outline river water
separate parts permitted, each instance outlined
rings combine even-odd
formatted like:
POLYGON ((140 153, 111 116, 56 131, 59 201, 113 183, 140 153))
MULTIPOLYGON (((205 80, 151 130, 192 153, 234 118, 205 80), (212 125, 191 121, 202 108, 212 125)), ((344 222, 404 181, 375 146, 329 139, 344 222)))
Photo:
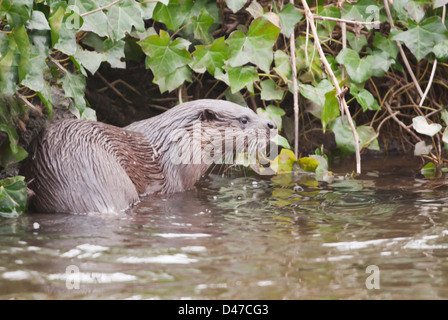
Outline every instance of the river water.
POLYGON ((114 216, 81 216, 58 214, 27 214, 15 219, 0 218, 0 299, 341 299, 448 299, 448 189, 439 181, 427 179, 420 175, 415 159, 394 158, 381 160, 363 160, 363 174, 355 179, 344 177, 354 167, 352 162, 334 166, 335 179, 332 183, 318 182, 311 176, 285 175, 274 179, 244 174, 212 175, 200 182, 194 190, 169 196, 146 199, 126 214, 114 216))

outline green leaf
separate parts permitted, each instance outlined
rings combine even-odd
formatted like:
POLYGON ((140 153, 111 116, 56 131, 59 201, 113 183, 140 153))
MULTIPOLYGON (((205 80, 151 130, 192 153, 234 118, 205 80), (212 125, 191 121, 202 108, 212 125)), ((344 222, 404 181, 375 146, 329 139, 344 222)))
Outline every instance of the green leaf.
POLYGON ((124 0, 114 5, 108 10, 107 19, 109 23, 109 33, 112 38, 117 41, 123 38, 126 34, 131 32, 133 25, 137 31, 144 32, 145 28, 143 19, 142 18, 142 12, 139 4, 133 0, 124 0))
POLYGON ((19 151, 18 146, 19 137, 15 128, 11 123, 0 123, 0 131, 1 131, 5 132, 8 136, 9 142, 9 146, 12 152, 12 153, 16 153, 19 151))
POLYGON ((97 71, 102 61, 104 61, 108 58, 103 54, 99 53, 95 51, 92 51, 84 50, 79 44, 76 53, 74 57, 78 63, 79 63, 84 67, 91 72, 92 76, 97 71))
POLYGON ((189 15, 189 13, 193 5, 193 0, 171 0, 167 6, 159 2, 154 10, 153 15, 153 19, 159 22, 164 23, 169 30, 175 31, 183 24, 185 20, 189 15))
POLYGON ((64 16, 61 24, 58 31, 57 41, 54 45, 54 48, 57 49, 70 56, 74 55, 76 51, 77 47, 76 38, 76 34, 78 30, 70 23, 70 15, 64 16))
POLYGON ((46 17, 45 16, 43 12, 37 10, 33 10, 32 13, 30 21, 28 21, 26 25, 27 29, 42 30, 51 30, 46 17))
POLYGON ((435 45, 433 49, 433 52, 438 59, 444 60, 448 58, 448 40, 443 40, 435 45))
POLYGON ((335 119, 340 115, 339 103, 337 98, 336 97, 336 90, 334 89, 325 94, 325 100, 324 104, 322 108, 321 117, 321 121, 323 129, 324 133, 328 124, 335 119))
MULTIPOLYGON (((330 129, 334 132, 335 136, 336 143, 343 153, 347 155, 355 152, 355 146, 353 134, 351 129, 346 119, 343 124, 340 117, 339 117, 330 123, 330 129)), ((375 131, 372 127, 368 126, 360 126, 356 127, 360 140, 360 147, 363 147, 370 139, 376 135, 375 131)), ((376 138, 368 147, 368 149, 379 150, 379 146, 376 138)))
POLYGON ((227 40, 229 47, 229 62, 230 66, 235 67, 241 66, 249 62, 254 64, 261 68, 265 72, 269 73, 271 64, 273 59, 273 47, 279 35, 280 29, 267 20, 261 17, 257 19, 253 20, 246 35, 241 31, 233 31, 227 40))
POLYGON ((428 124, 428 123, 425 117, 421 116, 417 116, 412 119, 413 123, 413 127, 418 133, 426 135, 431 137, 438 133, 442 128, 443 127, 439 124, 435 123, 428 124))
POLYGON ((275 105, 268 105, 265 109, 261 108, 257 108, 257 113, 260 118, 271 120, 277 125, 278 130, 282 130, 282 117, 285 113, 285 112, 282 108, 274 106, 275 105))
POLYGON ((26 75, 26 69, 29 59, 31 49, 29 39, 24 25, 13 28, 12 35, 16 44, 16 54, 18 59, 18 63, 19 81, 21 81, 26 75))
POLYGON ((358 53, 360 52, 363 47, 367 45, 367 39, 365 35, 361 35, 358 37, 354 36, 356 35, 348 31, 347 35, 347 39, 349 43, 351 48, 358 53))
POLYGON ((348 74, 353 81, 357 83, 362 83, 371 77, 370 68, 370 64, 365 58, 361 59, 358 54, 354 50, 347 48, 341 50, 336 59, 337 62, 345 66, 348 74))
POLYGON ((353 87, 350 90, 350 92, 361 106, 364 112, 368 110, 379 110, 381 109, 377 101, 369 91, 365 89, 363 89, 358 92, 358 90, 353 87))
POLYGON ((427 178, 433 178, 436 176, 437 170, 435 163, 429 162, 421 169, 421 174, 425 176, 427 178))
POLYGON ((245 0, 225 0, 226 3, 229 8, 235 13, 238 11, 242 8, 243 8, 247 1, 245 0))
POLYGON ((38 91, 37 94, 45 106, 47 111, 48 117, 50 119, 52 118, 53 110, 52 102, 51 89, 49 85, 46 81, 43 81, 43 86, 42 90, 38 91))
MULTIPOLYGON (((319 6, 317 11, 320 16, 330 17, 335 18, 341 18, 341 9, 333 6, 329 6, 325 7, 319 6)), ((316 21, 318 25, 322 25, 327 31, 330 35, 332 33, 337 23, 336 21, 324 20, 316 20, 316 21)))
POLYGON ((270 166, 273 171, 277 173, 284 172, 291 172, 293 164, 296 162, 296 158, 294 154, 291 150, 287 149, 282 149, 279 154, 272 162, 270 166))
MULTIPOLYGON (((88 31, 93 32, 102 37, 108 36, 108 26, 109 22, 105 12, 101 10, 87 15, 83 17, 83 24, 79 31, 88 31)), ((101 7, 99 0, 68 0, 69 7, 76 8, 76 14, 82 14, 97 9, 101 7)))
POLYGON ((27 187, 23 176, 14 176, 16 177, 7 178, 3 180, 0 180, 0 195, 3 195, 0 198, 0 216, 9 218, 16 217, 25 212, 26 208, 27 200, 27 187))
POLYGON ((245 87, 252 93, 254 93, 253 83, 259 80, 258 72, 255 67, 251 66, 237 67, 233 67, 229 65, 226 68, 228 75, 229 80, 232 93, 238 92, 245 87))
POLYGON ((215 70, 218 69, 222 70, 224 63, 227 59, 228 55, 228 48, 225 42, 225 38, 222 37, 215 40, 211 46, 207 46, 199 45, 195 47, 197 49, 193 52, 193 56, 195 59, 190 65, 193 70, 202 74, 206 69, 211 75, 215 76, 215 70))
POLYGON ((398 40, 402 42, 407 46, 417 59, 419 61, 431 52, 436 44, 440 42, 448 39, 446 28, 439 17, 435 16, 423 20, 420 24, 409 21, 408 31, 396 33, 391 40, 398 40))
POLYGON ((284 95, 284 91, 279 88, 277 88, 276 84, 273 80, 269 79, 268 79, 266 80, 265 80, 260 83, 261 87, 261 99, 264 100, 280 100, 282 99, 284 95))
POLYGON ((178 68, 172 73, 162 77, 154 77, 154 83, 158 84, 161 92, 162 93, 166 91, 171 91, 177 88, 186 81, 191 82, 191 70, 186 65, 182 67, 178 68))
POLYGON ((443 6, 447 4, 448 2, 448 0, 434 0, 433 2, 432 0, 434 8, 442 7, 443 6))
POLYGON ((301 169, 306 172, 315 172, 317 168, 320 164, 319 161, 313 158, 309 157, 301 157, 297 162, 301 169))
POLYGON ((146 59, 146 66, 150 68, 156 78, 162 78, 174 73, 178 69, 192 62, 192 59, 187 49, 190 43, 186 39, 178 38, 172 42, 169 35, 165 30, 160 30, 160 36, 156 35, 150 36, 138 43, 142 48, 144 52, 148 57, 146 59))
POLYGON ((4 168, 9 168, 10 165, 17 163, 27 158, 28 154, 25 149, 20 146, 16 145, 16 152, 13 152, 10 146, 6 145, 4 145, 0 148, 1 160, 1 166, 4 168))
POLYGON ((213 39, 209 32, 208 31, 211 26, 214 22, 214 20, 210 14, 209 14, 205 8, 204 8, 198 17, 191 17, 191 20, 193 24, 194 30, 194 36, 196 39, 200 39, 204 42, 207 43, 211 43, 213 39))
MULTIPOLYGON (((315 86, 309 85, 300 85, 300 91, 301 95, 317 104, 319 107, 323 107, 323 106, 325 102, 325 94, 334 89, 334 88, 332 84, 329 80, 325 79, 324 79, 315 86)), ((320 111, 319 113, 319 118, 320 116, 320 111)))
POLYGON ((280 146, 287 149, 291 149, 291 147, 287 139, 284 137, 278 134, 273 138, 270 140, 272 140, 279 146, 280 146))
POLYGON ((81 114, 87 106, 86 107, 86 102, 84 98, 85 92, 84 93, 86 82, 85 76, 73 74, 68 72, 62 77, 62 87, 64 90, 66 97, 72 98, 75 106, 81 114))
POLYGON ((66 4, 60 1, 60 5, 56 8, 58 9, 52 8, 53 12, 48 19, 51 29, 51 33, 52 45, 54 46, 57 42, 59 38, 59 31, 63 23, 63 20, 66 8, 66 4))
POLYGON ((108 39, 104 40, 103 47, 105 59, 113 68, 126 68, 126 63, 121 59, 123 59, 125 55, 124 51, 125 45, 125 41, 121 40, 115 42, 108 38, 108 39))
POLYGON ((282 50, 277 50, 274 54, 274 59, 275 65, 274 69, 276 72, 282 79, 286 84, 290 78, 291 80, 291 75, 292 71, 291 66, 289 55, 287 54, 282 50))
POLYGON ((16 27, 24 25, 31 17, 31 13, 33 5, 33 0, 4 0, 0 2, 0 11, 2 14, 6 13, 7 20, 11 27, 16 27))
POLYGON ((287 3, 289 4, 286 4, 278 15, 279 15, 281 27, 281 31, 285 34, 285 36, 289 38, 294 30, 295 25, 301 20, 303 16, 297 8, 291 3, 287 3))
POLYGON ((361 0, 352 4, 347 2, 343 3, 342 18, 344 19, 356 21, 372 21, 378 18, 377 14, 381 8, 375 0, 361 0))
POLYGON ((375 32, 373 43, 373 47, 378 50, 386 52, 388 55, 394 59, 396 58, 399 50, 395 42, 385 37, 378 32, 375 32))
MULTIPOLYGON (((46 57, 39 53, 33 52, 30 56, 25 68, 26 68, 25 75, 24 79, 21 82, 21 84, 37 92, 42 91, 44 86, 44 72, 47 67, 46 61, 46 57)), ((37 51, 35 48, 33 51, 37 51)))

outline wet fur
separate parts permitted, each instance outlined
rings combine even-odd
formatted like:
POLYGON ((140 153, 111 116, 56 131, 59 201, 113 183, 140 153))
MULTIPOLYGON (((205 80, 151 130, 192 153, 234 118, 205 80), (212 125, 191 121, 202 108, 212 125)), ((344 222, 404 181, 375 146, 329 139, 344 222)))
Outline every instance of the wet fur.
POLYGON ((156 117, 134 123, 124 128, 120 128, 102 123, 83 120, 62 120, 52 123, 34 144, 27 163, 23 167, 23 173, 29 182, 28 186, 34 194, 31 205, 32 211, 45 212, 88 213, 93 212, 105 213, 122 211, 139 201, 141 194, 170 193, 188 190, 204 174, 210 165, 204 164, 184 164, 174 165, 169 157, 175 142, 170 140, 170 133, 179 128, 190 130, 194 121, 201 121, 203 132, 210 128, 221 130, 232 127, 236 136, 248 128, 266 128, 266 120, 262 120, 251 110, 226 101, 208 100, 198 100, 179 105, 156 117), (242 126, 239 119, 243 116, 250 118, 250 125, 242 126))

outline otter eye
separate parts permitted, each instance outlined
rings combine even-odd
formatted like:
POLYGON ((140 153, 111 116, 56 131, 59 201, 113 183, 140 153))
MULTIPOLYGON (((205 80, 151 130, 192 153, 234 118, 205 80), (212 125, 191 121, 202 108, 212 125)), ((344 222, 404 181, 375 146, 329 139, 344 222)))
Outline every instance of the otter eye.
POLYGON ((249 121, 247 117, 242 117, 240 120, 241 123, 243 124, 247 124, 249 121))

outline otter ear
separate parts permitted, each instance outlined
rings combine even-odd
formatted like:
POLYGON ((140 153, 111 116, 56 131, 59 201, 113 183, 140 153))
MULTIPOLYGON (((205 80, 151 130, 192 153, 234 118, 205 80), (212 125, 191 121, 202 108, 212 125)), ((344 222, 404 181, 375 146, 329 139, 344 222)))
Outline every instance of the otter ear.
POLYGON ((216 116, 215 112, 209 109, 205 109, 201 111, 199 117, 200 121, 213 120, 217 119, 216 118, 216 116))

